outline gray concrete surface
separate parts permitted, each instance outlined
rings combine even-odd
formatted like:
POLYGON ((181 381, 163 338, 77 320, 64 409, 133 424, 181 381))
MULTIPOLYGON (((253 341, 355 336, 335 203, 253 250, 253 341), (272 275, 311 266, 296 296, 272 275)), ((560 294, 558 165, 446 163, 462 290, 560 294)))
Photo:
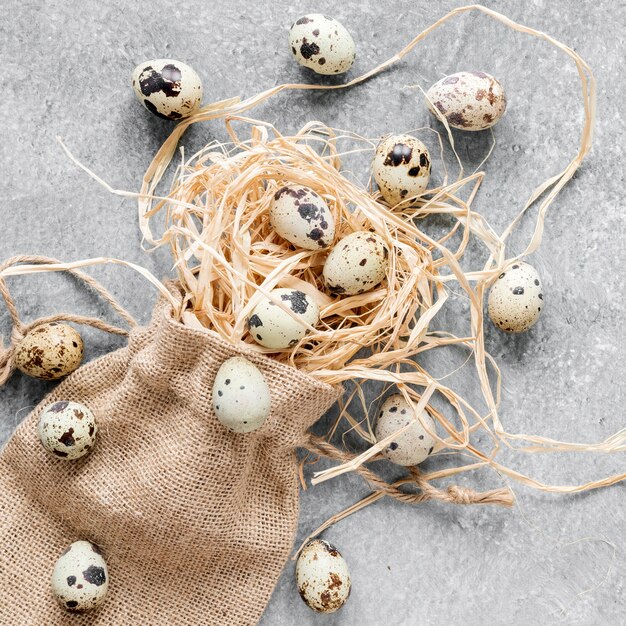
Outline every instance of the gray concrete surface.
MULTIPOLYGON (((37 252, 68 260, 107 255, 138 262, 162 277, 171 269, 167 251, 141 251, 134 203, 108 194, 66 159, 54 138, 60 134, 77 156, 117 188, 135 190, 152 156, 172 127, 141 109, 129 87, 129 72, 141 60, 166 56, 189 62, 204 79, 206 100, 253 93, 279 82, 314 79, 294 63, 286 46, 287 28, 298 15, 316 10, 336 16, 353 33, 359 54, 352 76, 393 55, 407 40, 460 2, 448 0, 429 2, 257 2, 55 1, 4 0, 0 18, 0 47, 3 67, 0 201, 0 257, 37 252)), ((288 564, 262 620, 263 626, 297 624, 623 624, 626 620, 625 579, 626 557, 624 485, 579 496, 554 496, 515 486, 519 505, 512 511, 430 504, 412 508, 385 500, 330 529, 325 536, 342 550, 353 572, 353 594, 345 608, 331 617, 312 614, 299 598, 293 584, 293 564, 288 564)), ((489 327, 487 344, 503 370, 502 417, 509 430, 585 442, 599 441, 625 426, 626 368, 624 213, 623 209, 625 121, 623 72, 626 7, 623 1, 499 1, 488 4, 573 46, 593 66, 598 82, 598 115, 594 151, 548 215, 544 245, 532 260, 544 277, 547 308, 540 323, 524 337, 506 337, 489 327)), ((497 144, 476 206, 498 231, 512 218, 536 184, 560 170, 575 151, 582 116, 575 67, 546 45, 511 32, 482 16, 466 16, 446 26, 390 72, 349 92, 284 94, 253 113, 289 132, 313 118, 370 136, 433 124, 412 85, 427 86, 443 74, 463 69, 484 69, 501 78, 509 94, 509 112, 496 130, 497 144)), ((97 314, 113 320, 102 304, 65 277, 50 276, 10 281, 27 320, 58 310, 97 314)), ((624 455, 527 455, 511 452, 501 458, 518 470, 557 484, 570 484, 625 470, 624 455)), ((348 475, 303 493, 299 537, 368 492, 359 478, 348 475)), ((0 440, 4 440, 51 385, 15 375, 0 392, 0 440)), ((155 295, 142 279, 121 268, 92 270, 141 321, 147 321, 155 295)), ((479 163, 489 145, 484 135, 458 136, 460 151, 471 167, 479 163)), ((464 329, 467 305, 454 297, 432 327, 464 329)), ((120 340, 86 330, 87 357, 91 359, 120 345, 120 340)), ((453 352, 432 355, 427 364, 439 377, 453 370, 464 357, 453 352)), ((184 141, 192 148, 224 134, 216 124, 193 128, 184 141)), ((468 367, 447 381, 470 398, 477 399, 475 378, 468 367)), ((503 484, 500 477, 485 471, 466 482, 481 488, 503 484)), ((512 247, 519 250, 529 235, 533 214, 522 225, 512 247)), ((467 260, 476 267, 482 255, 474 248, 467 260)), ((446 457, 429 461, 429 468, 451 463, 446 457)), ((1 312, 1 331, 8 331, 8 316, 1 312)))

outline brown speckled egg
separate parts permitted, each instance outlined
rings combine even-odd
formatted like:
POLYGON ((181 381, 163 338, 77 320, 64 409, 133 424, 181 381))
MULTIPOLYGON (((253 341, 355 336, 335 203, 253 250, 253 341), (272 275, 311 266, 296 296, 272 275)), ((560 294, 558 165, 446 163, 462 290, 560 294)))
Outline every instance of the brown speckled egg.
POLYGON ((413 136, 404 134, 384 137, 377 147, 372 165, 373 176, 385 201, 391 206, 422 194, 427 188, 431 169, 431 162, 428 150, 422 142, 413 136))
POLYGON ((57 401, 45 407, 41 413, 38 425, 38 432, 42 445, 47 451, 64 460, 75 460, 87 454, 94 447, 97 431, 97 427, 94 415, 89 408, 79 403, 70 401, 57 401))
POLYGON ((292 53, 299 64, 308 68, 319 74, 328 75, 333 75, 345 72, 351 67, 356 57, 355 44, 350 34, 336 19, 320 14, 310 14, 301 17, 292 25, 289 35, 289 42, 292 53))
POLYGON ((52 590, 58 602, 69 611, 77 612, 92 609, 102 604, 108 591, 109 577, 106 563, 99 548, 90 542, 86 541, 76 541, 70 545, 57 561, 54 567, 52 575, 52 590))
POLYGON ((323 269, 324 280, 329 290, 333 293, 343 295, 350 295, 359 294, 370 290, 377 286, 384 278, 388 267, 388 249, 383 239, 377 234, 367 231, 357 231, 343 238, 337 243, 328 256, 323 269))
POLYGON ((203 92, 201 81, 197 73, 189 66, 182 62, 170 59, 157 59, 142 63, 135 68, 131 77, 133 89, 137 98, 147 110, 161 118, 172 120, 182 119, 194 113, 200 106, 203 92))
POLYGON ((224 426, 237 433, 245 433, 253 431, 261 427, 269 415, 271 406, 271 393, 262 373, 256 366, 244 357, 232 357, 223 362, 216 374, 213 385, 212 396, 213 409, 218 419, 224 426))
POLYGON ((84 351, 83 342, 79 333, 71 326, 57 322, 53 322, 35 327, 17 344, 15 355, 15 365, 22 372, 32 377, 51 380, 60 378, 73 372, 82 362, 84 351))
POLYGON ((270 221, 272 226, 277 233, 295 246, 310 250, 323 249, 332 244, 334 237, 335 225, 333 216, 325 201, 317 193, 306 187, 292 184, 281 187, 274 195, 270 209, 270 221))
MULTIPOLYGON (((401 433, 383 450, 383 454, 394 463, 404 466, 414 466, 424 461, 433 451, 436 441, 426 430, 420 421, 416 420, 407 430, 401 433)), ((376 439, 380 440, 392 434, 410 422, 415 416, 414 410, 402 394, 394 394, 387 398, 383 404, 379 413, 375 431, 376 439)), ((423 412, 422 417, 427 424, 431 431, 435 432, 435 422, 427 412, 423 412)))
POLYGON ((296 580, 299 593, 304 602, 312 609, 318 612, 327 613, 335 612, 343 606, 349 597, 351 589, 351 578, 347 564, 340 552, 328 542, 321 540, 312 540, 304 547, 298 558, 296 566, 296 580))
POLYGON ((493 323, 501 330, 511 333, 521 333, 526 331, 538 321, 543 307, 543 294, 541 282, 538 272, 529 264, 518 261, 501 273, 491 287, 488 298, 488 313, 493 323))
POLYGON ((267 298, 263 298, 254 309, 248 321, 248 326, 250 334, 255 341, 261 345, 271 349, 285 349, 295 346, 306 334, 307 328, 302 321, 314 327, 319 321, 320 311, 318 306, 307 294, 298 290, 283 288, 272 289, 272 295, 281 300, 302 322, 294 318, 267 298))
POLYGON ((460 72, 448 76, 440 80, 430 87, 426 95, 429 109, 436 117, 435 108, 444 116, 450 126, 461 130, 478 131, 491 127, 499 121, 506 109, 506 98, 502 85, 492 76, 483 72, 460 72))

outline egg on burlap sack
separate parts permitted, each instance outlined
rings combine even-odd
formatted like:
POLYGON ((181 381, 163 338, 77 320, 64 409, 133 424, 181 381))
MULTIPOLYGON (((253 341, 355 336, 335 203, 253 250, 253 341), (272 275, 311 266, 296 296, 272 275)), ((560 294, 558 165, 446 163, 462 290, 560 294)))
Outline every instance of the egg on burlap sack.
POLYGON ((271 407, 271 393, 259 369, 244 357, 233 357, 223 362, 215 376, 212 393, 213 409, 219 421, 226 427, 236 432, 243 433, 251 432, 261 427, 269 415, 271 407))
POLYGON ((291 549, 297 526, 298 490, 295 448, 306 439, 306 431, 338 397, 338 390, 241 344, 233 345, 209 331, 195 330, 174 320, 165 301, 160 301, 150 325, 131 330, 128 345, 81 367, 52 391, 21 425, 0 456, 0 523, 5 539, 0 557, 0 623, 74 624, 48 588, 55 560, 68 545, 82 536, 99 545, 105 554, 112 583, 105 601, 91 617, 94 624, 145 623, 148 615, 152 625, 179 623, 216 623, 237 625, 258 622, 291 549), (261 371, 272 395, 272 412, 256 432, 241 434, 228 431, 214 416, 211 401, 212 383, 221 364, 233 356, 244 356, 261 371), (73 464, 56 458, 42 448, 37 435, 37 421, 45 405, 67 399, 89 406, 99 418, 99 442, 90 455, 73 464))
POLYGON ((98 429, 95 417, 89 408, 79 403, 66 401, 59 401, 46 406, 41 413, 38 426, 38 434, 43 447, 49 452, 59 458, 71 461, 81 458, 91 451, 95 443, 98 429))
POLYGON ((79 612, 86 611, 96 608, 103 603, 107 595, 109 584, 109 579, 106 562, 99 547, 87 541, 79 540, 68 546, 55 563, 51 579, 53 593, 60 605, 69 611, 79 612))

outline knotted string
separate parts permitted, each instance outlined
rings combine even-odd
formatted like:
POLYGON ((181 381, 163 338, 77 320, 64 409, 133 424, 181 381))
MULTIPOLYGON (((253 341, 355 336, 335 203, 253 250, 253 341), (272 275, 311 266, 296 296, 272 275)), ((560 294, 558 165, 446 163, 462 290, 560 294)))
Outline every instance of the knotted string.
MULTIPOLYGON (((3 298, 12 321, 12 329, 8 346, 4 347, 4 341, 0 335, 0 387, 6 382, 15 369, 14 357, 19 342, 33 329, 38 326, 56 321, 72 322, 77 324, 90 326, 106 332, 124 336, 128 335, 128 330, 107 323, 98 318, 88 316, 60 313, 41 318, 31 323, 24 323, 20 317, 14 299, 9 290, 5 278, 0 278, 0 294, 3 298)), ((66 270, 98 293, 127 324, 131 328, 136 327, 137 323, 129 312, 119 304, 112 294, 94 278, 77 269, 66 270)), ((0 277, 7 268, 24 263, 37 265, 50 264, 60 264, 58 260, 43 256, 18 255, 8 259, 0 264, 0 277)))
MULTIPOLYGON (((455 485, 450 485, 444 490, 433 487, 424 477, 418 466, 408 468, 410 476, 402 479, 393 484, 387 482, 364 465, 360 465, 356 470, 374 489, 382 495, 391 497, 402 502, 413 504, 423 502, 427 500, 438 500, 458 504, 496 504, 509 507, 515 503, 510 489, 502 488, 485 492, 477 492, 471 489, 455 485), (408 484, 413 484, 419 489, 419 493, 411 493, 403 491, 399 487, 408 484)), ((311 451, 336 461, 347 462, 354 456, 339 449, 325 440, 314 435, 310 435, 306 447, 311 451)))
MULTIPOLYGON (((360 465, 355 469, 375 490, 360 501, 330 518, 310 534, 302 543, 291 559, 295 560, 304 546, 312 539, 334 524, 381 499, 387 496, 408 504, 416 504, 431 500, 464 505, 475 504, 493 504, 510 508, 514 503, 514 496, 509 488, 501 488, 484 492, 477 492, 469 488, 451 484, 444 489, 438 489, 428 482, 418 467, 407 468, 410 475, 390 484, 364 465, 360 465), (416 493, 402 491, 401 486, 412 485, 420 490, 416 493)), ((339 449, 320 437, 310 434, 304 445, 311 452, 344 463, 351 460, 355 456, 339 449)))

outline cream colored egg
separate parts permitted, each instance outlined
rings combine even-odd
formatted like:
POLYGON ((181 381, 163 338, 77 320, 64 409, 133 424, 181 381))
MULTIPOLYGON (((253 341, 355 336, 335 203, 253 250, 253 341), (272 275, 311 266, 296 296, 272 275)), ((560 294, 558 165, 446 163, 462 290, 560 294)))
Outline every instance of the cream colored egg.
POLYGON ((357 231, 341 239, 334 247, 328 256, 323 269, 323 274, 326 285, 331 292, 342 295, 350 295, 359 294, 370 290, 377 286, 384 278, 388 267, 388 249, 383 239, 377 234, 367 231, 357 231))
POLYGON ((321 14, 311 14, 300 17, 292 26, 289 35, 289 41, 292 53, 299 64, 311 69, 318 74, 331 75, 346 72, 352 65, 356 56, 355 44, 349 32, 336 20, 321 14))
MULTIPOLYGON (((394 463, 404 466, 413 466, 422 462, 432 453, 436 440, 429 434, 420 421, 417 420, 405 431, 396 436, 383 451, 384 455, 394 463)), ((394 394, 386 399, 380 409, 375 430, 375 436, 379 441, 391 435, 410 422, 415 416, 414 410, 402 394, 394 394)), ((423 412, 421 416, 431 431, 435 432, 435 425, 434 421, 427 412, 423 412)))
POLYGON ((197 111, 200 106, 203 92, 201 81, 197 73, 190 67, 184 63, 170 59, 156 59, 139 64, 132 73, 132 86, 139 101, 143 104, 145 108, 159 117, 171 120, 177 120, 187 117, 197 111))
POLYGON ((263 298, 254 309, 252 314, 248 320, 248 326, 250 334, 257 343, 271 349, 286 349, 294 346, 305 336, 307 329, 304 323, 314 326, 319 322, 320 311, 318 306, 307 294, 298 290, 283 288, 278 288, 271 291, 272 295, 284 303, 295 314, 296 319, 267 298, 263 298))
POLYGON ((95 443, 97 432, 97 426, 94 415, 89 408, 77 402, 65 401, 57 401, 45 407, 41 413, 38 424, 38 432, 42 445, 47 451, 64 460, 74 460, 82 457, 91 451, 95 443))
POLYGON ((430 87, 426 95, 429 109, 436 117, 435 108, 446 118, 450 126, 458 129, 472 131, 480 131, 495 125, 502 117, 506 108, 506 99, 503 87, 494 77, 483 72, 460 72, 445 77, 430 87))
POLYGON ((304 186, 291 184, 281 187, 274 195, 270 209, 270 222, 275 231, 282 237, 297 247, 311 250, 324 249, 333 243, 335 228, 334 218, 325 201, 314 191, 304 186))
POLYGON ((15 365, 22 372, 32 377, 51 380, 57 379, 67 375, 76 369, 82 361, 84 354, 84 346, 80 334, 71 326, 58 322, 53 322, 37 326, 31 330, 27 334, 16 346, 15 359, 15 365))
POLYGON ((526 331, 538 321, 543 307, 543 294, 541 281, 538 272, 529 264, 522 262, 516 262, 500 274, 491 287, 488 298, 488 313, 493 323, 501 330, 511 333, 521 333, 526 331))
POLYGON ((338 550, 328 542, 321 540, 312 540, 304 547, 298 558, 296 566, 296 581, 299 593, 304 602, 312 609, 318 612, 327 613, 335 612, 343 606, 349 597, 351 589, 351 577, 346 561, 338 550))
POLYGON ((261 427, 270 414, 271 400, 270 390, 260 370, 252 363, 244 357, 232 357, 223 362, 215 376, 212 393, 213 409, 218 419, 223 425, 237 433, 245 433, 253 431, 261 427))
POLYGON ((420 195, 427 189, 431 168, 431 162, 429 152, 425 145, 417 138, 405 134, 386 136, 377 147, 372 165, 373 176, 385 201, 391 206, 420 195))
POLYGON ((109 577, 106 563, 99 548, 90 542, 86 541, 76 541, 70 545, 57 561, 54 567, 52 575, 52 587, 55 597, 62 606, 71 611, 85 611, 101 605, 107 593, 109 584, 109 577))

